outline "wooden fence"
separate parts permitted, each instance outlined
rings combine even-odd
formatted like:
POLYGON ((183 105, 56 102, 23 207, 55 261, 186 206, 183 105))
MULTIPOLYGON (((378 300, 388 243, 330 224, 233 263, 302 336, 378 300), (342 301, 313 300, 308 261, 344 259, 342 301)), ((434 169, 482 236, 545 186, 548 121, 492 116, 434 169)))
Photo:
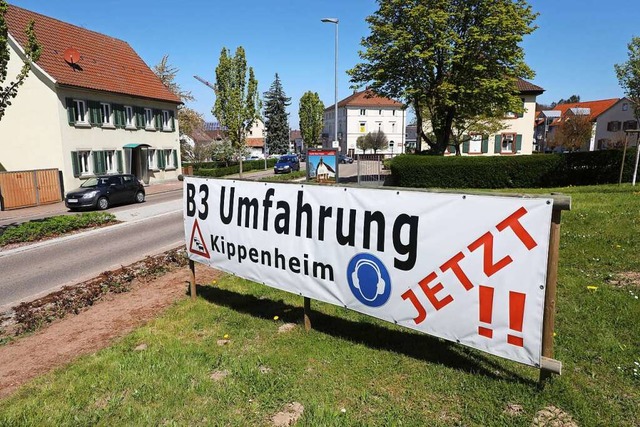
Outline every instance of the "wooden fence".
POLYGON ((58 169, 44 169, 37 170, 10 172, 0 172, 0 204, 1 210, 7 210, 52 203, 60 202, 62 199, 62 190, 61 186, 60 173, 58 169))

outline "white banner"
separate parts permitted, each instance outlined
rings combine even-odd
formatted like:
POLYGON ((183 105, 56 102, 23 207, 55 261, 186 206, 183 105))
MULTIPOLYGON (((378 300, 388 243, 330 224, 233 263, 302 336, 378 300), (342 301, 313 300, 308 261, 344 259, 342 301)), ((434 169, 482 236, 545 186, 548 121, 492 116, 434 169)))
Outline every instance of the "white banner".
POLYGON ((549 199, 434 193, 417 191, 308 185, 299 183, 269 183, 185 177, 184 220, 186 244, 190 259, 281 290, 352 309, 371 316, 533 366, 540 364, 543 313, 550 225, 553 201, 549 199))

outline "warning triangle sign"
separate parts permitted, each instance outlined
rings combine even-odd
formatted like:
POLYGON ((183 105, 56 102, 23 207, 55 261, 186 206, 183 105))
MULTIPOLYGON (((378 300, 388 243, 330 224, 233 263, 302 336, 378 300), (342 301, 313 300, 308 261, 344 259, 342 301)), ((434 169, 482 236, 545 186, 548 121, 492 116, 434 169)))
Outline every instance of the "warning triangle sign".
POLYGON ((190 252, 204 257, 210 260, 210 255, 201 232, 200 228, 196 219, 194 222, 193 230, 192 230, 189 249, 190 252))

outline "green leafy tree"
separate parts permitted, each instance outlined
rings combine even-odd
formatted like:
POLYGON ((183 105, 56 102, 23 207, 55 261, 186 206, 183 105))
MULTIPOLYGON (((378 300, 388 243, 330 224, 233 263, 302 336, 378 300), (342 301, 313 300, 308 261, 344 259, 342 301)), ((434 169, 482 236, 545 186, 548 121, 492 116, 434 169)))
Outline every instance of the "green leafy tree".
POLYGON ((8 64, 10 57, 10 52, 8 44, 8 28, 5 19, 5 15, 8 9, 8 6, 5 0, 0 0, 0 121, 4 115, 6 110, 11 104, 11 100, 17 96, 18 89, 24 82, 27 77, 33 63, 37 62, 41 54, 42 46, 38 43, 34 28, 36 24, 32 20, 27 26, 25 30, 27 37, 27 42, 24 48, 23 66, 17 76, 5 86, 4 85, 8 75, 8 64))
POLYGON ((323 121, 324 105, 317 92, 306 91, 300 99, 299 108, 299 125, 304 144, 308 147, 314 147, 321 144, 321 133, 323 125, 323 121))
POLYGON ((378 150, 383 150, 388 148, 388 139, 385 133, 379 130, 379 131, 370 132, 365 135, 364 140, 364 145, 367 149, 371 149, 374 151, 374 155, 378 150))
POLYGON ((169 90, 180 98, 182 102, 194 101, 195 99, 190 91, 185 91, 174 81, 179 69, 168 63, 169 55, 164 55, 161 60, 153 69, 154 73, 159 77, 162 82, 169 90))
POLYGON ((246 58, 244 49, 240 46, 236 50, 235 55, 231 57, 229 51, 226 47, 222 49, 218 65, 216 69, 216 81, 215 86, 216 100, 212 112, 217 119, 240 160, 240 176, 242 176, 242 155, 246 148, 246 136, 248 132, 259 117, 261 105, 258 95, 258 84, 252 67, 247 68, 246 58))
POLYGON ((628 50, 628 60, 621 64, 616 64, 614 66, 619 83, 625 92, 626 97, 631 101, 634 107, 634 115, 637 121, 640 119, 640 37, 633 37, 631 41, 627 46, 628 50))
POLYGON ((236 161, 239 157, 246 156, 249 152, 248 148, 246 147, 239 152, 237 148, 234 146, 230 140, 224 140, 220 141, 214 141, 211 146, 211 150, 210 152, 211 158, 224 163, 228 167, 231 163, 236 161))
POLYGON ((500 117, 485 117, 479 116, 465 121, 457 121, 452 124, 451 145, 455 147, 455 151, 456 155, 461 155, 460 145, 471 140, 471 134, 486 135, 494 134, 505 127, 500 117))
POLYGON ((281 82, 276 72, 275 78, 268 91, 264 93, 265 102, 264 103, 264 110, 266 137, 266 142, 269 153, 276 154, 285 154, 289 149, 289 144, 290 132, 286 107, 290 105, 291 98, 286 97, 281 82))
POLYGON ((361 150, 362 150, 363 155, 369 147, 367 145, 367 140, 365 136, 363 135, 361 136, 359 136, 356 141, 356 147, 361 150))
POLYGON ((524 109, 516 87, 517 78, 533 78, 533 71, 524 63, 524 53, 520 45, 524 36, 534 31, 533 22, 537 16, 525 0, 378 0, 379 9, 367 18, 371 31, 370 35, 362 40, 363 51, 359 54, 364 61, 349 71, 353 83, 366 84, 379 95, 404 100, 416 113, 419 148, 421 139, 425 140, 434 154, 443 154, 450 142, 454 122, 464 123, 475 117, 502 117, 508 112, 520 113, 524 109), (428 113, 434 138, 426 134, 423 124, 423 113, 428 113))

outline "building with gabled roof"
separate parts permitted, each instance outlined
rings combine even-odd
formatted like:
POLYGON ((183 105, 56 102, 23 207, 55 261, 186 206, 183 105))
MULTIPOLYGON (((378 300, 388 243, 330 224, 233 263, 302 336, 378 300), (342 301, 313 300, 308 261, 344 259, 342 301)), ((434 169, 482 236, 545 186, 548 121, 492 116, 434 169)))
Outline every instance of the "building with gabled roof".
POLYGON ((625 142, 626 135, 625 131, 638 129, 638 123, 634 115, 632 103, 628 98, 612 98, 608 99, 554 105, 553 110, 542 110, 537 113, 535 129, 535 137, 541 151, 548 151, 558 129, 563 123, 575 115, 588 116, 592 124, 591 139, 580 148, 581 151, 591 151, 617 147, 621 147, 625 142))
MULTIPOLYGON (((353 156, 359 151, 356 146, 356 142, 359 137, 371 132, 380 130, 385 133, 389 142, 389 148, 378 152, 382 154, 391 154, 404 152, 404 130, 406 123, 406 110, 403 104, 395 100, 379 96, 369 89, 354 93, 348 97, 338 102, 338 143, 341 153, 353 156)), ((335 103, 324 110, 323 132, 324 148, 331 147, 335 129, 335 103)))
POLYGON ((0 140, 2 144, 0 160, 8 171, 54 168, 61 170, 64 188, 72 189, 88 178, 100 174, 121 172, 133 174, 146 183, 176 178, 180 172, 180 151, 176 114, 180 99, 167 88, 127 42, 21 8, 10 5, 5 17, 8 26, 10 59, 8 65, 9 76, 16 75, 22 65, 23 47, 26 43, 25 27, 34 20, 37 39, 42 46, 42 54, 0 122, 0 140))

